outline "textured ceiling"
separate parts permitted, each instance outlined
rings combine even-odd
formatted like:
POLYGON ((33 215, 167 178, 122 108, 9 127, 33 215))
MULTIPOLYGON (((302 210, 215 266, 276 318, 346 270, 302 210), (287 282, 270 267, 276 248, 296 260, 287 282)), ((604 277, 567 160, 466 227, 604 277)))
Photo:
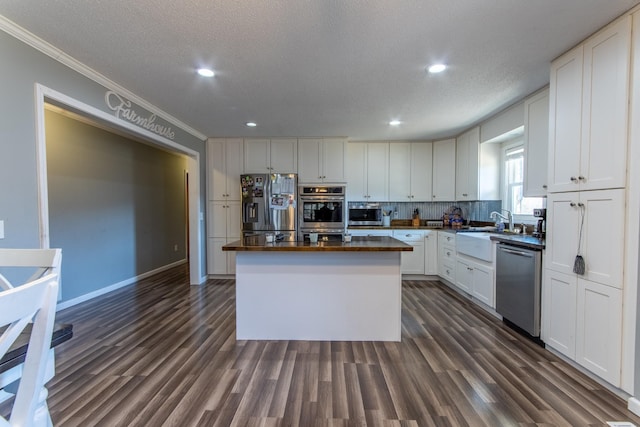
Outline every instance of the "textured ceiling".
POLYGON ((378 139, 432 139, 452 136, 547 84, 550 61, 640 1, 636 0, 231 0, 189 0, 168 2, 147 0, 1 0, 0 14, 206 135, 211 136, 347 136, 355 140, 378 139), (442 75, 427 75, 423 68, 436 60, 449 64, 450 69, 442 75), (210 66, 216 70, 216 78, 206 80, 194 73, 198 66, 210 66), (390 119, 399 119, 404 123, 396 128, 387 126, 390 119), (244 126, 247 120, 259 123, 255 129, 244 126))

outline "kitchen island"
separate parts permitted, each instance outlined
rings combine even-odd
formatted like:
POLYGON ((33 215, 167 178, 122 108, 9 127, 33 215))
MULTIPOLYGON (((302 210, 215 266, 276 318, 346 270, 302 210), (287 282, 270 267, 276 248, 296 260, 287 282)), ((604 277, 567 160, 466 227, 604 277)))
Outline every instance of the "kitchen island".
POLYGON ((236 339, 280 340, 367 341, 400 341, 401 327, 401 286, 400 253, 414 249, 409 245, 390 237, 354 237, 351 242, 286 242, 266 243, 261 235, 224 245, 223 251, 236 251, 236 339))

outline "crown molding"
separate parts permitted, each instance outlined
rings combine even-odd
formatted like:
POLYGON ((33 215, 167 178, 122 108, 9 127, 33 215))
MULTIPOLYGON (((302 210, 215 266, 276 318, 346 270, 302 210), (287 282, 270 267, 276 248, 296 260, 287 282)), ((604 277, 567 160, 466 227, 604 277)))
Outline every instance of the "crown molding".
POLYGON ((207 138, 207 136, 181 121, 160 109, 89 67, 78 61, 69 55, 49 43, 4 17, 0 14, 0 29, 17 39, 95 82, 122 95, 131 101, 179 128, 204 142, 207 138))

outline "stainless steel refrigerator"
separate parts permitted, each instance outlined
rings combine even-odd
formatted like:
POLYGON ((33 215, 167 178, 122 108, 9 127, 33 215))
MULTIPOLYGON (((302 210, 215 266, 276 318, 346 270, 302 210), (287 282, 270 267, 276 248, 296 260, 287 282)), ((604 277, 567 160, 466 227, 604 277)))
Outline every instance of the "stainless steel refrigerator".
POLYGON ((296 208, 297 198, 297 174, 241 174, 242 203, 242 231, 243 237, 271 233, 275 235, 276 240, 296 241, 297 221, 297 212, 296 208))

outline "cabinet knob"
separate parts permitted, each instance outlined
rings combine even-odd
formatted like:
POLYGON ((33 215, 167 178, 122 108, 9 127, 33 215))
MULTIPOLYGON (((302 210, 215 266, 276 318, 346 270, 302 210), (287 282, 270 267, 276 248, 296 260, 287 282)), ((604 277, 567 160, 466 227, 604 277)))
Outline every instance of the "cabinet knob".
POLYGON ((573 176, 569 178, 571 179, 570 180, 573 182, 577 182, 577 178, 573 176))
POLYGON ((545 184, 543 185, 542 186, 543 189, 547 189, 549 187, 545 184))
POLYGON ((461 194, 465 197, 466 197, 469 195, 466 193, 461 194))
POLYGON ((451 256, 451 253, 448 251, 446 252, 447 256, 451 256))
POLYGON ((432 194, 432 198, 436 198, 436 197, 435 193, 433 196, 432 194))
POLYGON ((569 205, 572 207, 575 207, 576 205, 576 203, 572 202, 571 201, 569 205))
POLYGON ((582 181, 586 181, 586 178, 583 176, 578 176, 578 180, 582 181))

